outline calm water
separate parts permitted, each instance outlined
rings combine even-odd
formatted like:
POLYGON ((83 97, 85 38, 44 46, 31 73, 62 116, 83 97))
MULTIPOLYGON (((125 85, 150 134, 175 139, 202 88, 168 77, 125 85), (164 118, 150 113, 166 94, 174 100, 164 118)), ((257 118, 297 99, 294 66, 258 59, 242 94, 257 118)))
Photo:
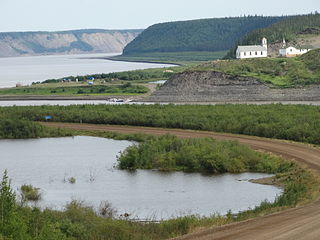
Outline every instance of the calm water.
POLYGON ((265 199, 273 201, 277 195, 281 194, 282 190, 273 186, 260 185, 247 182, 248 179, 265 177, 269 175, 248 173, 242 174, 227 174, 215 176, 206 176, 195 173, 191 174, 179 172, 169 173, 163 173, 156 171, 141 170, 133 172, 123 171, 115 169, 116 156, 119 152, 134 143, 131 142, 90 137, 76 137, 72 138, 39 139, 27 140, 0 140, 0 154, 1 161, 0 170, 8 169, 9 175, 12 180, 12 186, 16 189, 23 184, 29 184, 41 188, 43 199, 38 205, 61 209, 68 202, 72 200, 83 200, 87 203, 97 207, 101 201, 109 200, 119 213, 130 213, 132 218, 136 217, 142 219, 165 219, 184 215, 197 214, 208 216, 217 212, 225 214, 230 208, 234 213, 260 204, 265 199), (76 177, 76 184, 71 184, 63 180, 72 177, 76 177))
POLYGON ((105 57, 119 54, 87 54, 85 55, 62 55, 40 56, 22 57, 0 58, 0 87, 12 87, 19 82, 23 84, 31 84, 32 82, 43 81, 52 78, 59 78, 69 76, 103 73, 115 72, 139 69, 163 67, 172 65, 161 64, 139 63, 119 62, 100 59, 93 59, 97 57, 105 57))

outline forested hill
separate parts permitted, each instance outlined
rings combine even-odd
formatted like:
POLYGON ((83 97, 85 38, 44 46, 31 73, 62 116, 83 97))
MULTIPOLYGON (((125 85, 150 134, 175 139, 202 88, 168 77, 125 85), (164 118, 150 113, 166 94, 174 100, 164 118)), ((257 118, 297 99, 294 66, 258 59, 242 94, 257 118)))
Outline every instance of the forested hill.
POLYGON ((235 42, 242 37, 253 30, 266 27, 285 18, 286 17, 274 17, 252 16, 245 17, 218 18, 186 21, 164 23, 153 25, 144 31, 133 41, 124 48, 124 55, 129 55, 138 53, 161 52, 175 52, 198 51, 221 51, 228 50, 233 47, 235 42))
POLYGON ((116 53, 121 52, 125 46, 142 32, 142 30, 113 30, 91 29, 86 30, 78 30, 54 32, 8 32, 0 33, 0 57, 6 57, 26 55, 56 54, 58 53, 62 54, 77 53, 92 53, 103 52, 116 53))
POLYGON ((237 45, 243 45, 260 44, 262 37, 268 37, 268 44, 273 44, 277 43, 282 42, 283 38, 288 42, 294 45, 300 45, 300 39, 307 38, 312 35, 316 35, 320 36, 320 16, 319 12, 314 14, 303 15, 291 16, 287 17, 267 27, 254 30, 240 39, 228 53, 228 57, 235 57, 235 50, 237 45))

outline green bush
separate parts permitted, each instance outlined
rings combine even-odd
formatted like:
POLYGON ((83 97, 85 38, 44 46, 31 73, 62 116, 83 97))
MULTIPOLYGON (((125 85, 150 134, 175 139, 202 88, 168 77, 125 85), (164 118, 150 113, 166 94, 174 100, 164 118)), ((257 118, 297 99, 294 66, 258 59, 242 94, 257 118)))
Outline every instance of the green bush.
POLYGON ((227 173, 225 172, 237 173, 249 171, 260 172, 275 173, 279 171, 288 171, 293 165, 289 162, 283 161, 276 157, 256 152, 244 145, 231 141, 218 141, 210 138, 202 139, 180 139, 174 136, 167 135, 147 140, 137 145, 130 146, 126 150, 122 152, 118 158, 118 162, 119 168, 132 170, 137 169, 158 169, 166 171, 179 170, 197 172, 220 173, 227 173))

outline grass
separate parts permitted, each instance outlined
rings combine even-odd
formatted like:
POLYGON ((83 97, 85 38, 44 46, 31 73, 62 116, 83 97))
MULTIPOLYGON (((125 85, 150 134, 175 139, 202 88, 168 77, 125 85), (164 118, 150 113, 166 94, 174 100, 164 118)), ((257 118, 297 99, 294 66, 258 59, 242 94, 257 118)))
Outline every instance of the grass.
POLYGON ((160 52, 146 53, 142 53, 130 55, 124 55, 112 57, 109 59, 113 60, 141 62, 145 62, 166 63, 171 63, 181 65, 187 65, 193 63, 201 62, 223 58, 226 55, 227 51, 222 51, 218 52, 160 52))
POLYGON ((91 95, 139 95, 144 94, 148 92, 148 88, 140 85, 132 85, 130 82, 129 84, 117 85, 105 85, 83 86, 51 86, 48 84, 45 86, 37 87, 39 86, 25 87, 10 88, 4 89, 0 89, 0 95, 56 95, 67 96, 74 95, 72 96, 91 95))
POLYGON ((231 75, 238 76, 253 77, 265 83, 276 87, 285 88, 304 86, 312 84, 320 84, 320 61, 319 63, 320 55, 320 49, 317 49, 305 54, 300 57, 292 58, 271 58, 249 59, 235 60, 213 61, 202 64, 195 67, 191 67, 186 71, 217 71, 226 73, 231 75))

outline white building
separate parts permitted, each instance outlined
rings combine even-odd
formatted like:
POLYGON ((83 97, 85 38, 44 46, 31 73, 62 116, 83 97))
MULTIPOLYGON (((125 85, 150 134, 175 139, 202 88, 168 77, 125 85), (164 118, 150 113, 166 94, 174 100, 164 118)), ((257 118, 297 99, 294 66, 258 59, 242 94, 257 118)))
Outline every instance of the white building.
POLYGON ((267 45, 267 40, 268 39, 264 38, 262 40, 262 45, 258 45, 242 46, 238 46, 237 50, 236 51, 236 58, 240 59, 255 58, 259 58, 266 57, 268 56, 267 45))
POLYGON ((284 39, 283 42, 283 48, 279 50, 279 52, 280 56, 285 57, 293 57, 301 55, 310 51, 312 49, 298 49, 294 47, 290 46, 291 47, 286 47, 286 43, 284 39))

